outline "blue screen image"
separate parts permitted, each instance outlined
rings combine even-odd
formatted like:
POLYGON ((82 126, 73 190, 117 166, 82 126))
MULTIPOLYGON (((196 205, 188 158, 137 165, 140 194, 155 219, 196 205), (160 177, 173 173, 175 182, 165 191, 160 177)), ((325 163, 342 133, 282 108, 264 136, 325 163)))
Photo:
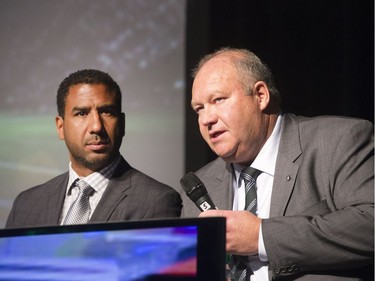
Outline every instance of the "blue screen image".
POLYGON ((41 281, 45 280, 52 281, 93 281, 97 280, 106 281, 134 281, 149 280, 150 276, 188 276, 192 277, 196 275, 197 237, 198 230, 196 226, 182 226, 178 227, 165 227, 148 229, 99 231, 21 236, 5 237, 0 238, 0 280, 14 281, 18 280, 29 281, 41 281))

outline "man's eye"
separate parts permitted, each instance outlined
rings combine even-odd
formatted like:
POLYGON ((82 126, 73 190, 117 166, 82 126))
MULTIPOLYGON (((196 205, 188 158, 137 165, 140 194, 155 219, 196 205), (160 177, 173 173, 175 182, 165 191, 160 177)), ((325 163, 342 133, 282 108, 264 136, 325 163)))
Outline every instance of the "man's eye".
POLYGON ((195 107, 194 110, 198 115, 199 113, 203 108, 204 107, 202 107, 195 107))
POLYGON ((108 110, 104 110, 100 113, 103 115, 108 116, 115 116, 115 112, 113 111, 108 110))
POLYGON ((225 100, 223 99, 225 98, 215 98, 214 101, 214 103, 219 103, 225 100))
POLYGON ((86 116, 87 114, 88 113, 84 111, 80 111, 76 113, 76 116, 86 116))

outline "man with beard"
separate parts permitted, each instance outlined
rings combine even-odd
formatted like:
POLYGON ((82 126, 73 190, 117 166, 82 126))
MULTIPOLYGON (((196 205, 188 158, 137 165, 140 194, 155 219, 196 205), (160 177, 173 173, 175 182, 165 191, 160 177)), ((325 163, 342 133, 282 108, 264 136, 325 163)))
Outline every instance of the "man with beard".
POLYGON ((121 155, 119 151, 125 131, 125 115, 122 111, 121 106, 122 95, 118 84, 107 74, 97 70, 89 69, 74 72, 62 81, 57 92, 57 101, 58 115, 56 119, 56 126, 59 138, 65 142, 69 152, 70 162, 69 171, 43 184, 34 187, 19 194, 14 203, 6 224, 6 228, 69 224, 96 223, 101 222, 135 220, 154 218, 179 217, 181 208, 181 200, 179 194, 172 188, 159 182, 154 179, 131 167, 121 155), (83 207, 75 217, 71 218, 75 204, 83 207), (77 204, 81 200, 87 200, 82 204, 77 204), (82 188, 82 181, 87 188, 82 188))

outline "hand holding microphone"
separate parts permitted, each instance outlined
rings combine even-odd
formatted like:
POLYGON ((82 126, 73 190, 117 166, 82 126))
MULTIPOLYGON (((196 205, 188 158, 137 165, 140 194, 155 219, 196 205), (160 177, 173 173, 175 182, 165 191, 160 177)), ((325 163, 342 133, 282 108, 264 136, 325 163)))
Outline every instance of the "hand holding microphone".
MULTIPOLYGON (((218 209, 214 204, 208 193, 206 188, 203 183, 194 173, 190 172, 183 177, 180 181, 181 186, 186 194, 196 205, 202 212, 209 210, 216 210, 218 209)), ((226 281, 230 281, 234 280, 232 274, 231 270, 228 265, 228 263, 231 258, 231 256, 227 254, 226 275, 226 281)))
POLYGON ((210 197, 204 184, 194 173, 190 172, 181 178, 180 182, 183 189, 186 194, 202 212, 199 217, 219 216, 226 217, 227 221, 227 233, 226 231, 227 241, 226 250, 232 254, 247 255, 251 255, 258 252, 258 245, 259 231, 261 220, 249 212, 245 211, 219 210, 215 205, 210 197), (205 212, 209 210, 218 210, 215 211, 205 212))

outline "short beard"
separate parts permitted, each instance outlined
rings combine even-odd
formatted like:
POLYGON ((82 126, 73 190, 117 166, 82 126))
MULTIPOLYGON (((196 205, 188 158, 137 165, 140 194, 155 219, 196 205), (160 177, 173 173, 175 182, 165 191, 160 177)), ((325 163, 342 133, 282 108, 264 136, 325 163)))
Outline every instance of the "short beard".
POLYGON ((110 164, 116 157, 119 153, 118 150, 114 151, 112 146, 111 151, 107 151, 102 153, 97 153, 96 157, 89 157, 78 148, 77 147, 68 145, 70 146, 67 146, 70 153, 70 155, 75 162, 80 164, 80 166, 82 166, 93 171, 98 171, 103 168, 110 164))
POLYGON ((110 164, 114 159, 115 157, 110 154, 111 155, 107 155, 107 157, 102 158, 88 159, 87 157, 81 156, 76 156, 78 155, 73 156, 76 162, 80 163, 83 166, 93 171, 98 171, 103 168, 110 164))

